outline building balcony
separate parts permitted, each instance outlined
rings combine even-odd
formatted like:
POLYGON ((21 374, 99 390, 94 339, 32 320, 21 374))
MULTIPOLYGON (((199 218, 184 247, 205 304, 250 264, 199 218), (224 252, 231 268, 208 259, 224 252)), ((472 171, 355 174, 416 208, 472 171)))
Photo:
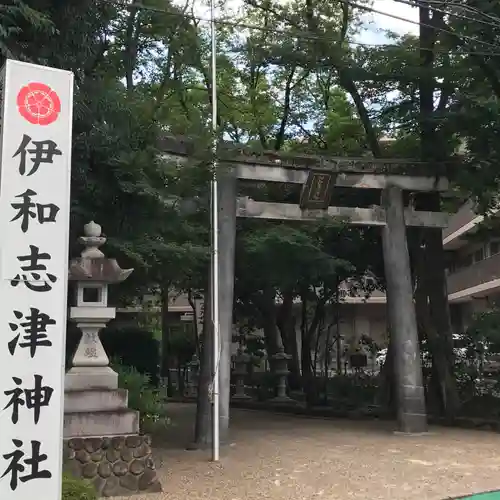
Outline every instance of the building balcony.
POLYGON ((482 297, 500 291, 500 254, 497 254, 477 262, 467 267, 455 271, 449 274, 447 280, 448 294, 450 302, 455 302, 464 301, 474 297, 482 297))

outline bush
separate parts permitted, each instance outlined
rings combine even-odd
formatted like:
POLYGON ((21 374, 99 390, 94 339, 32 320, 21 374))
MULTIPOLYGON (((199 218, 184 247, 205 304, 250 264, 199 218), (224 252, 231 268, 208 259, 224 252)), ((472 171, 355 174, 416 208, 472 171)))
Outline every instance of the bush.
MULTIPOLYGON (((153 332, 136 327, 116 328, 112 325, 100 332, 100 337, 104 348, 109 358, 119 358, 121 364, 135 368, 139 373, 148 375, 151 384, 157 386, 159 382, 158 376, 160 360, 160 346, 158 341, 154 337, 153 332)), ((82 334, 73 323, 68 321, 66 351, 66 363, 68 367, 82 334)))
POLYGON ((273 398, 276 394, 276 376, 271 372, 264 371, 266 372, 257 372, 253 373, 248 384, 252 386, 252 395, 260 401, 264 401, 268 399, 273 398))
POLYGON ((157 389, 150 384, 150 377, 146 374, 142 374, 133 367, 122 364, 120 360, 114 359, 111 364, 112 368, 118 373, 118 381, 119 387, 128 390, 128 404, 129 408, 136 410, 140 413, 140 424, 142 432, 150 432, 158 425, 166 424, 167 422, 164 413, 164 403, 157 389))
POLYGON ((378 378, 363 374, 354 374, 350 375, 338 375, 329 379, 327 392, 329 397, 334 400, 337 404, 342 402, 348 406, 355 407, 360 407, 374 403, 376 397, 378 386, 378 378))
POLYGON ((97 500, 98 496, 96 491, 92 484, 82 479, 75 478, 67 474, 64 474, 62 484, 62 500, 97 500))

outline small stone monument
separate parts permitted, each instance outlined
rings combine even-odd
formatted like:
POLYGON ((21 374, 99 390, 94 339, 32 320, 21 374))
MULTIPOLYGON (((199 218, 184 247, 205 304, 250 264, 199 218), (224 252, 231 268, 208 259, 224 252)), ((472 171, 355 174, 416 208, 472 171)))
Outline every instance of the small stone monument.
POLYGON ((294 403, 295 401, 288 396, 286 392, 286 380, 289 373, 288 363, 291 358, 292 357, 284 352, 284 347, 280 346, 277 353, 271 356, 271 368, 276 378, 277 386, 277 395, 268 402, 273 403, 277 403, 281 404, 286 403, 294 403))
POLYGON ((82 335, 65 380, 64 450, 65 454, 65 465, 74 475, 91 480, 101 496, 128 495, 141 492, 154 492, 161 491, 152 457, 150 437, 139 435, 139 413, 128 408, 128 391, 118 388, 118 376, 109 365, 109 361, 98 334, 116 314, 115 308, 108 306, 108 285, 124 281, 134 269, 122 270, 115 259, 107 259, 99 248, 107 241, 101 234, 101 227, 93 221, 84 226, 84 236, 78 239, 85 247, 80 257, 70 261, 69 280, 76 283, 76 305, 70 308, 69 319, 76 323, 82 335))
POLYGON ((248 373, 248 364, 251 358, 248 354, 244 353, 240 346, 234 359, 235 367, 234 371, 235 381, 236 388, 233 397, 234 400, 247 400, 251 398, 245 392, 245 378, 248 373))

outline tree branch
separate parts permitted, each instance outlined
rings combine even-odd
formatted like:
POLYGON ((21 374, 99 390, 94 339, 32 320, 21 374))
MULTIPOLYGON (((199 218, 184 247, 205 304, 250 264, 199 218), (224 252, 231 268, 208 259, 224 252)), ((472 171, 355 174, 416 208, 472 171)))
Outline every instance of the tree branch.
POLYGON ((276 151, 280 150, 284 142, 285 133, 289 115, 290 113, 291 96, 291 92, 293 87, 292 84, 296 69, 295 65, 290 72, 286 80, 284 103, 283 113, 279 129, 275 139, 274 148, 276 151))

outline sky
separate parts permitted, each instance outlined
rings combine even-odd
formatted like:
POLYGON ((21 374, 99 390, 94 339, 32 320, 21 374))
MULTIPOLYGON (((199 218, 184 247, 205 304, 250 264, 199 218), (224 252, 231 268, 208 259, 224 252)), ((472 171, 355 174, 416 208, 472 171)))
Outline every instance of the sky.
MULTIPOLYGON (((360 42, 371 44, 379 44, 388 43, 388 40, 380 30, 389 30, 397 33, 401 35, 409 33, 418 34, 418 25, 410 23, 379 14, 371 13, 367 13, 362 16, 371 24, 355 39, 360 42)), ((406 19, 414 21, 418 21, 418 12, 417 8, 411 7, 405 3, 401 3, 394 0, 374 0, 372 5, 373 9, 406 19)), ((209 15, 208 0, 194 0, 195 6, 194 10, 196 15, 205 19, 209 19, 209 15)), ((242 3, 242 0, 224 0, 225 7, 231 10, 238 10, 242 3)), ((183 6, 186 0, 174 0, 173 2, 183 6)))
MULTIPOLYGON (((402 35, 409 33, 418 34, 418 25, 375 13, 367 13, 362 16, 366 21, 370 22, 370 26, 358 36, 356 41, 364 43, 377 44, 389 43, 382 30, 389 30, 402 35)), ((418 9, 394 0, 374 0, 372 7, 376 10, 398 17, 418 22, 418 9)))

